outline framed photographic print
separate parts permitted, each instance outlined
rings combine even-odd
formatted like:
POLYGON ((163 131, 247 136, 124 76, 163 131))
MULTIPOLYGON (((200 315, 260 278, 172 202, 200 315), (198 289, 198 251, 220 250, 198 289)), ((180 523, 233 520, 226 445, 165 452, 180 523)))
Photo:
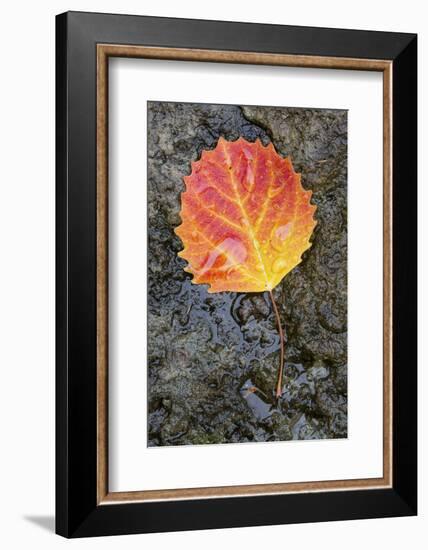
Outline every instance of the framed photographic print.
POLYGON ((416 35, 407 34, 69 12, 57 16, 57 533, 71 537, 416 515, 416 35))

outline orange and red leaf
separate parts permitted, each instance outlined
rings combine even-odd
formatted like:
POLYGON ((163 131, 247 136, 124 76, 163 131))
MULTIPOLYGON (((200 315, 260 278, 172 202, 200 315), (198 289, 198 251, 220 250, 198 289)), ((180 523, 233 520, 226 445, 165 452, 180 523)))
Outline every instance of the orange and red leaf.
POLYGON ((302 188, 300 174, 295 173, 290 159, 281 157, 275 150, 272 144, 265 146, 258 140, 252 143, 240 138, 232 143, 221 138, 213 151, 203 151, 200 160, 192 163, 192 173, 184 178, 186 189, 181 196, 181 225, 174 230, 185 246, 179 255, 188 262, 186 270, 193 275, 193 283, 210 285, 209 292, 233 291, 238 292, 259 292, 273 289, 301 260, 303 252, 311 246, 310 238, 316 223, 313 216, 316 208, 310 201, 312 193, 302 188))

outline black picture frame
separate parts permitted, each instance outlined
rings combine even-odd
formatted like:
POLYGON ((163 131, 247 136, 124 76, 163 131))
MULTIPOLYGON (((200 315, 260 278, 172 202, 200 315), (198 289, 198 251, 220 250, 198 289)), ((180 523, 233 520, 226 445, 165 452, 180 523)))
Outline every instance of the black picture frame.
POLYGON ((164 18, 69 12, 57 16, 56 23, 56 385, 56 533, 66 537, 77 537, 341 520, 415 515, 417 511, 417 296, 416 292, 417 263, 417 35, 409 34, 164 18), (101 43, 316 56, 328 56, 392 61, 393 97, 392 121, 393 229, 392 235, 393 265, 392 355, 393 365, 392 389, 393 411, 393 479, 391 488, 312 492, 291 494, 124 503, 97 504, 97 453, 96 242, 96 181, 97 163, 96 46, 101 43))

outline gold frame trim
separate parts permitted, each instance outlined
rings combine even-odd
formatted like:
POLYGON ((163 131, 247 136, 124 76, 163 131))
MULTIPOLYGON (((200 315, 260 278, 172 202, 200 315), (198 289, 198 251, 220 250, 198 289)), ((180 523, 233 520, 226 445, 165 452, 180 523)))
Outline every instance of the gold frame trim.
POLYGON ((392 302, 392 71, 392 61, 349 58, 327 57, 194 49, 98 44, 97 49, 97 505, 105 505, 115 503, 231 497, 286 493, 387 488, 392 487, 392 302), (383 477, 379 478, 232 486, 121 492, 109 492, 108 485, 108 236, 108 57, 126 57, 156 59, 268 65, 373 71, 383 72, 383 298, 383 477))

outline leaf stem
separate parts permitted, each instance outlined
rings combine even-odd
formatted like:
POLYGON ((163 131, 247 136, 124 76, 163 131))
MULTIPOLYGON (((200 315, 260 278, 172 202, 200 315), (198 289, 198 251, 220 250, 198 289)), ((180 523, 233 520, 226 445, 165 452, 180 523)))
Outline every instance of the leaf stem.
POLYGON ((282 328, 281 321, 278 309, 271 289, 269 292, 273 307, 276 317, 277 324, 280 340, 280 360, 276 388, 276 398, 278 399, 282 394, 282 385, 283 373, 285 350, 284 337, 284 333, 282 328))

